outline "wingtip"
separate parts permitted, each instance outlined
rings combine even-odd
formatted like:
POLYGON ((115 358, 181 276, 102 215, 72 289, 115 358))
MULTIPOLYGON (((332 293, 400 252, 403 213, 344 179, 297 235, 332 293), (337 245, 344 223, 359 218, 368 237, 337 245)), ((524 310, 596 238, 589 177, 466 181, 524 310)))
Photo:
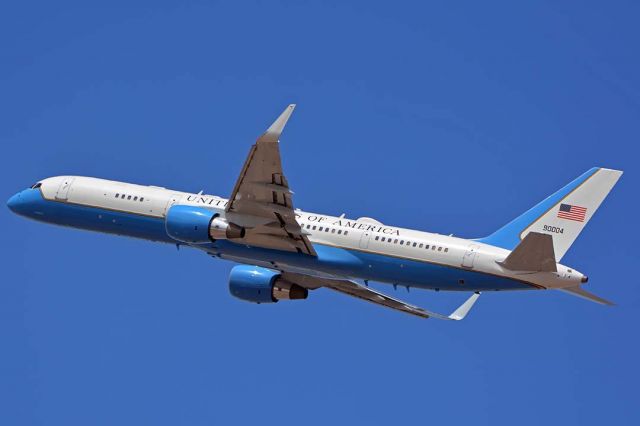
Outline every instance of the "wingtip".
POLYGON ((604 171, 613 173, 618 175, 621 176, 624 172, 623 170, 613 169, 605 167, 594 167, 592 170, 604 171))
POLYGON ((476 302, 481 293, 477 292, 473 294, 447 318, 458 321, 464 319, 476 302))
POLYGON ((294 110, 297 104, 289 104, 276 120, 272 124, 267 130, 267 131, 258 138, 258 143, 263 142, 278 142, 280 136, 286 124, 294 110))

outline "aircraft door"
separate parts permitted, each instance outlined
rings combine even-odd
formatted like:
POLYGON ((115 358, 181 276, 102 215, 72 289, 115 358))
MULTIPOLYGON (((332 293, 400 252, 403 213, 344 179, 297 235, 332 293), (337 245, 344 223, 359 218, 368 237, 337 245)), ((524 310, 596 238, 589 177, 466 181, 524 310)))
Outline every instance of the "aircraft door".
POLYGON ((66 201, 68 198, 68 194, 71 186, 75 178, 71 177, 65 177, 60 184, 56 193, 55 197, 57 200, 61 200, 66 201))
POLYGON ((360 248, 364 249, 368 248, 369 240, 370 240, 371 232, 369 231, 364 231, 362 234, 359 245, 360 248))
POLYGON ((479 246, 477 245, 470 245, 465 253, 464 253, 462 261, 462 266, 468 268, 473 268, 476 256, 477 256, 477 250, 479 246))
POLYGON ((171 194, 171 196, 168 201, 165 208, 164 215, 166 216, 167 213, 170 208, 180 200, 181 196, 177 194, 171 194))

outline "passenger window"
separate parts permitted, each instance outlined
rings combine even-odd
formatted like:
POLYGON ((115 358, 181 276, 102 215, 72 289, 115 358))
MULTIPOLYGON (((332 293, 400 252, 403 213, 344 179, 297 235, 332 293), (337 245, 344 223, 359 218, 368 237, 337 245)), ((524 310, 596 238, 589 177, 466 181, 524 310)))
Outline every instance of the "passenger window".
POLYGON ((316 230, 316 226, 314 225, 312 228, 312 230, 316 230))
POLYGON ((430 246, 429 245, 425 245, 425 249, 427 249, 428 250, 430 246))
POLYGON ((319 227, 319 231, 323 231, 323 227, 319 227))
POLYGON ((400 240, 400 245, 404 245, 404 240, 400 240))
POLYGON ((132 196, 130 195, 128 195, 127 200, 131 200, 132 196))
POLYGON ((310 229, 311 225, 307 224, 306 227, 306 229, 310 229))
POLYGON ((144 201, 144 197, 141 197, 140 200, 140 202, 144 201))
POLYGON ((445 247, 444 252, 448 252, 448 248, 445 247))
POLYGON ((116 198, 119 198, 119 195, 121 194, 117 193, 115 195, 116 198))
POLYGON ((342 234, 342 230, 339 229, 338 232, 338 234, 342 234))
POLYGON ((325 227, 325 232, 327 232, 328 233, 330 229, 327 227, 326 229, 325 227))
POLYGON ((423 248, 423 244, 421 242, 419 245, 419 248, 423 248))
POLYGON ((378 241, 379 239, 378 235, 377 237, 376 235, 375 240, 378 241))
POLYGON ((415 241, 413 244, 413 247, 416 247, 417 245, 417 244, 415 241))
POLYGON ((394 242, 394 244, 397 244, 398 243, 398 239, 395 239, 394 242))
POLYGON ((381 239, 382 242, 385 242, 386 240, 385 236, 384 238, 383 236, 381 239))
POLYGON ((344 233, 344 235, 347 235, 348 233, 349 232, 345 230, 344 233))
POLYGON ((436 246, 432 246, 431 249, 435 251, 436 250, 436 246))
POLYGON ((438 251, 441 251, 442 249, 442 247, 438 247, 438 251))
POLYGON ((331 228, 331 232, 333 235, 336 231, 337 230, 333 228, 332 230, 331 228))
POLYGON ((137 201, 138 197, 136 195, 134 198, 134 201, 137 201))

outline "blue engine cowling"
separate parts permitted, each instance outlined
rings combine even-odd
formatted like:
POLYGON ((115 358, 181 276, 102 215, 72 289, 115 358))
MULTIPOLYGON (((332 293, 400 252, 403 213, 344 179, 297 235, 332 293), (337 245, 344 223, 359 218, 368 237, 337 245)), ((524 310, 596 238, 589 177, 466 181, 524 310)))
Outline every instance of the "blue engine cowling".
POLYGON ((172 238, 178 241, 188 243, 204 243, 212 241, 209 235, 210 224, 216 215, 213 211, 204 208, 184 205, 173 205, 167 212, 165 226, 168 235, 172 238))
POLYGON ((243 238, 245 234, 245 229, 234 224, 228 223, 215 212, 205 208, 186 205, 173 205, 167 212, 165 222, 166 233, 172 238, 178 241, 191 244, 200 244, 209 242, 219 239, 232 239, 243 238))
POLYGON ((237 265, 231 271, 229 281, 229 289, 231 294, 239 299, 255 303, 274 303, 280 300, 287 299, 306 299, 308 296, 308 290, 294 283, 282 279, 280 273, 269 269, 255 266, 243 265, 237 265))

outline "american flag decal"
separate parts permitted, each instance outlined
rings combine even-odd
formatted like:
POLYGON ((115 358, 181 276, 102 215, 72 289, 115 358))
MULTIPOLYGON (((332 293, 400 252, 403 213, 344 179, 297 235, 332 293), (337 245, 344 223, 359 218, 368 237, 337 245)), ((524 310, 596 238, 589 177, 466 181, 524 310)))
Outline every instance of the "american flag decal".
POLYGON ((557 217, 559 218, 581 222, 584 222, 587 209, 584 207, 566 204, 561 204, 558 212, 557 217))

